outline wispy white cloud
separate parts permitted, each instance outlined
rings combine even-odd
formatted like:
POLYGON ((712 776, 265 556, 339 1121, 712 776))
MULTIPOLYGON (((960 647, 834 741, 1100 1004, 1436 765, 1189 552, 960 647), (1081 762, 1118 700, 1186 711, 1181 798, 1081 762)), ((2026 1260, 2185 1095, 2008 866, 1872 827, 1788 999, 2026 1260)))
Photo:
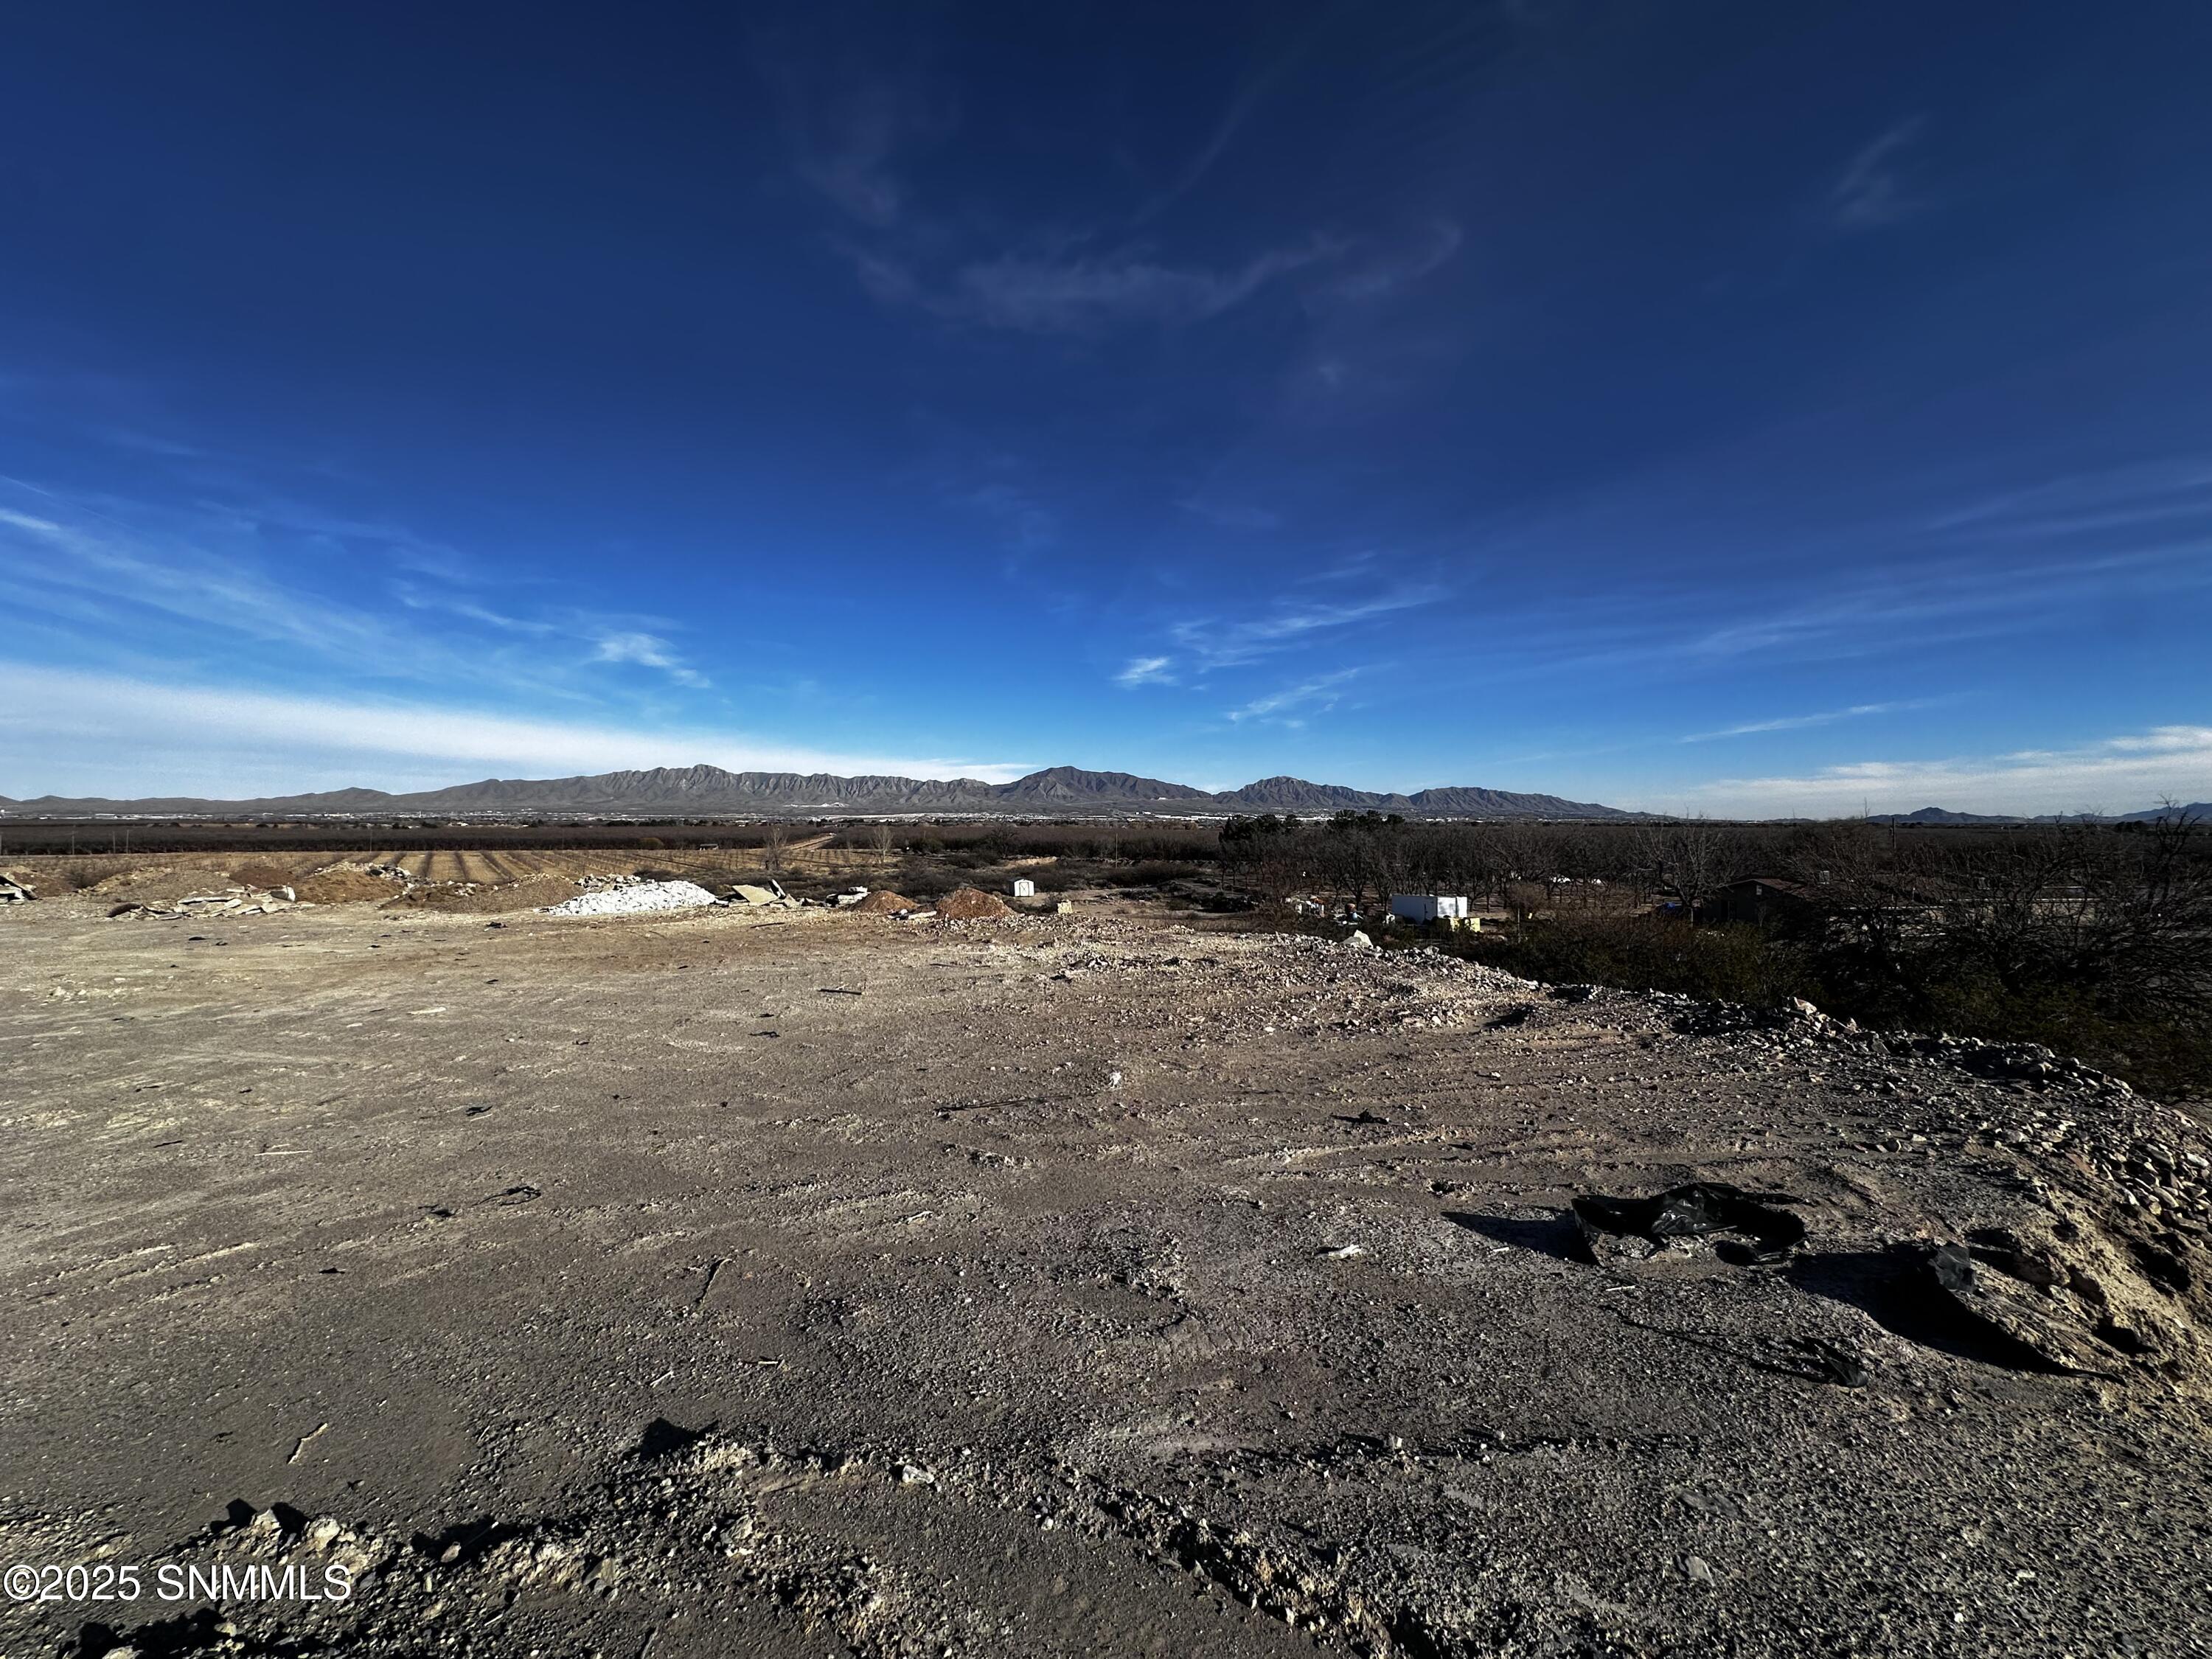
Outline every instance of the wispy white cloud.
POLYGON ((1743 595, 1742 618, 1692 636, 1685 647, 1694 655, 1722 659, 1776 651, 1835 657, 1892 653, 1934 642, 2057 626, 2081 610, 2132 595, 2172 592, 2212 586, 2212 568, 2199 544, 2183 543, 2029 562, 2012 558, 1997 572, 1984 556, 1930 560, 1912 568, 1871 570, 1800 598, 1759 604, 1743 595))
POLYGON ((211 504, 158 513, 118 502, 101 511, 10 480, 41 501, 39 513, 0 507, 0 570, 20 617, 40 616, 76 632, 78 660, 118 667, 125 653, 163 645, 258 649, 260 654, 313 662, 319 670, 385 684, 467 684, 508 694, 586 698, 593 676, 577 672, 591 665, 631 665, 655 669, 690 690, 710 683, 647 617, 609 615, 605 609, 552 605, 531 617, 499 608, 446 569, 432 570, 435 548, 390 526, 353 523, 302 510, 276 520, 262 510, 211 504), (368 552, 438 581, 349 582, 345 597, 317 591, 307 584, 332 561, 312 543, 325 536, 345 544, 343 553, 368 552), (432 625, 440 617, 473 626, 432 625))
MULTIPOLYGON (((2212 750, 2212 727, 2170 726, 2155 728, 2148 732, 2109 739, 2106 746, 2119 754, 2201 756, 2212 750)), ((2049 751, 2023 751, 2012 759, 2046 758, 2049 751)))
POLYGON ((1328 294, 1344 300, 1364 301, 1389 298, 1444 266, 1455 257, 1465 238, 1458 224, 1439 220, 1407 246, 1376 245, 1364 249, 1359 257, 1347 262, 1349 267, 1326 285, 1328 294))
POLYGON ((1927 208, 1930 203, 1909 192, 1903 177, 1902 162, 1905 152, 1918 140, 1926 125, 1924 117, 1915 116, 1893 125, 1853 156, 1829 191, 1825 205, 1831 226, 1845 233, 1870 230, 1894 223, 1927 208))
POLYGON ((1299 301, 1310 309, 1344 309, 1392 297, 1455 258, 1463 238, 1458 225, 1441 217, 1420 226, 1409 237, 1340 234, 1316 224, 1283 231, 1249 246, 1240 257, 1162 249, 1144 228, 1202 181, 1226 153, 1288 58, 1249 81, 1236 95, 1205 144, 1168 185, 1125 216, 1101 213, 1085 224, 994 214, 970 202, 956 212, 932 207, 909 187, 914 154, 941 138, 955 125, 951 98, 917 71, 848 73, 836 82, 812 81, 794 64, 772 69, 786 106, 785 125, 797 178, 836 209, 839 222, 831 239, 867 295, 887 307, 911 308, 961 325, 1037 335, 1086 336, 1121 325, 1185 326, 1218 318, 1297 278, 1299 301))
POLYGON ((231 690, 0 663, 0 706, 40 711, 39 719, 0 724, 0 793, 21 799, 47 793, 137 796, 157 792, 216 795, 299 790, 306 779, 398 787, 428 787, 492 775, 539 776, 703 763, 729 769, 1012 781, 1028 766, 944 757, 836 752, 757 740, 724 731, 526 720, 451 704, 325 698, 231 690))
POLYGON ((2172 725, 2114 737, 2083 747, 1931 760, 1872 760, 1826 768, 1805 775, 1722 779, 1680 791, 1681 803, 1736 817, 1854 815, 1863 806, 1876 811, 1910 811, 1929 805, 1980 812, 2041 814, 2094 810, 2118 812, 2145 810, 2166 795, 2187 800, 2212 799, 2212 726, 2172 725))
POLYGON ((1129 221, 1133 228, 1151 221, 1199 186, 1227 153, 1273 85, 1292 65, 1296 54, 1284 54, 1263 68, 1241 85, 1201 149, 1183 166, 1170 185, 1142 203, 1129 221))
POLYGON ((665 640, 647 633, 630 631, 605 634, 598 639, 592 661, 630 664, 660 670, 682 684, 702 690, 710 684, 704 676, 685 665, 665 640))
POLYGON ((1373 580, 1381 556, 1371 549, 1349 554, 1298 579, 1300 585, 1316 585, 1359 580, 1373 580))
POLYGON ((1212 618, 1187 620, 1170 628, 1170 636, 1204 669, 1240 666, 1294 647, 1318 635, 1351 629, 1362 623, 1438 601, 1444 596, 1443 590, 1430 584, 1398 588, 1371 599, 1335 604, 1283 604, 1263 616, 1226 622, 1212 618))
POLYGON ((914 149, 943 137, 955 124, 955 105, 944 89, 914 74, 872 73, 852 76, 832 86, 804 86, 789 61, 775 66, 799 177, 855 223, 877 230, 890 229, 908 215, 909 205, 899 165, 914 149))
POLYGON ((1341 689, 1362 672, 1357 668, 1350 668, 1305 679, 1253 700, 1227 713, 1227 720, 1237 723, 1285 717, 1293 711, 1323 712, 1336 706, 1341 689))
POLYGON ((1927 521, 1926 531, 1948 539, 2038 540, 2194 521, 2199 527, 2212 527, 2212 465, 2198 458, 2151 462, 2073 475, 1999 494, 1939 514, 1927 521))
POLYGON ((560 631, 553 623, 513 616, 465 598, 443 593, 428 593, 404 583, 394 583, 392 595, 409 609, 428 611, 441 611, 507 632, 542 636, 560 631))
POLYGON ((1829 725, 1852 719, 1926 708, 1945 699, 1918 699, 1855 705, 1838 709, 1747 722, 1719 729, 1683 736, 1679 741, 1686 744, 1742 736, 1797 730, 1829 725))
POLYGON ((274 580, 251 563, 187 542, 137 535, 106 521, 92 526, 0 508, 0 573, 5 574, 19 605, 125 631, 149 615, 167 623, 307 651, 335 663, 383 676, 445 673, 480 678, 483 663, 350 605, 337 603, 274 580))
POLYGON ((1331 256, 1332 246, 1317 239, 1297 246, 1263 251, 1233 268, 1216 269, 1164 263, 1139 250, 1060 259, 1006 256, 969 265, 957 271, 950 289, 927 301, 941 314, 1005 329, 1036 333, 1085 332, 1121 322, 1191 323, 1215 318, 1246 302, 1273 282, 1331 256))
POLYGON ((1133 658, 1114 678, 1115 684, 1127 689, 1147 685, 1170 685, 1176 683, 1171 672, 1172 658, 1164 655, 1133 658))
POLYGON ((1452 259, 1462 240, 1456 226, 1437 225, 1411 247, 1317 233, 1253 253, 1240 262, 1223 264, 1169 258, 1150 246, 1135 245, 1072 252, 1060 246, 1043 252, 1009 252, 947 264, 909 248, 849 246, 846 249, 865 291, 883 304, 916 307, 952 322, 1030 334, 1085 336, 1123 325, 1180 325, 1203 323, 1236 310, 1270 290, 1290 283, 1308 309, 1340 308, 1389 299, 1452 259))

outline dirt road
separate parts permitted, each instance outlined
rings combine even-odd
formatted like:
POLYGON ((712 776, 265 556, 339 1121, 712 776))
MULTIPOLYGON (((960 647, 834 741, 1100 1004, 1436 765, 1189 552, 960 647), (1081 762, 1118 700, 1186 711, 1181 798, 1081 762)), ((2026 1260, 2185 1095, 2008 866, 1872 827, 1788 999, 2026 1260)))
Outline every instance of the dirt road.
MULTIPOLYGON (((7 1150, 0 1559, 142 1569, 135 1599, 9 1606, 0 1641, 8 1654, 705 1655, 2180 1653, 2205 1650, 2212 1569, 2212 1442, 2206 1413, 2202 1134, 2091 1077, 1889 1046, 1813 1021, 1776 1030, 1615 993, 1572 1001, 1444 960, 1059 917, 952 929, 830 914, 573 921, 326 908, 209 926, 105 921, 89 900, 0 911, 0 1115, 7 1150), (1908 1267, 1940 1241, 2094 1263, 2106 1319, 2094 1361, 2061 1367, 1913 1289, 1908 1267), (1810 1237, 1784 1260, 1709 1246, 1593 1262, 1565 1208, 1577 1193, 1642 1194, 1698 1178, 1788 1194, 1810 1237), (165 1601, 159 1568, 300 1570, 165 1601), (2163 1148, 2138 1180, 2101 1146, 2163 1148)), ((2080 1267, 2044 1300, 2080 1303, 2080 1267)))

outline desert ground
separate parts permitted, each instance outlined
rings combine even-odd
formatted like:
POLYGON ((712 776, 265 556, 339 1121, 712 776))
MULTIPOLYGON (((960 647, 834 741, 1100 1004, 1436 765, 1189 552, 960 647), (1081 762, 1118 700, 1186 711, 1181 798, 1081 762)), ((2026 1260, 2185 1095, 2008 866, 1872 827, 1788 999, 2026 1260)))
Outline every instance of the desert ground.
POLYGON ((441 874, 507 899, 400 905, 332 880, 314 908, 186 920, 110 917, 118 884, 0 908, 0 1119, 5 1142, 0 1560, 141 1571, 137 1595, 10 1601, 0 1613, 8 1655, 949 1655, 2188 1654, 2212 1648, 2212 1285, 2203 1127, 2063 1060, 1982 1045, 1881 1040, 1808 1012, 1771 1020, 1663 998, 1530 985, 1436 955, 1240 933, 1103 908, 956 926, 812 910, 575 919, 524 908, 575 890, 566 864, 441 874), (1730 1183, 1804 1224, 1802 1243, 1718 1233, 1663 1247, 1576 1222, 1576 1196, 1646 1196, 1692 1182, 1730 1183), (162 1598, 161 1567, 234 1571, 233 1592, 162 1598))

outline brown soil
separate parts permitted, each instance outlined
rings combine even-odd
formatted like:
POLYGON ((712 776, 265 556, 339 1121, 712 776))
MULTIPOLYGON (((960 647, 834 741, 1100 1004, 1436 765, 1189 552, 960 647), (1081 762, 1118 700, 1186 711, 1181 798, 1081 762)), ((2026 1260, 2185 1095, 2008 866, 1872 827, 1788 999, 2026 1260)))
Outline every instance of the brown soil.
POLYGON ((100 898, 148 903, 161 903, 188 896, 222 891, 235 883, 226 864, 204 860, 179 860, 124 867, 105 877, 86 890, 100 898))
POLYGON ((572 879, 552 874, 538 874, 513 882, 465 890, 459 887, 440 886, 420 888, 401 898, 392 899, 386 908, 405 908, 456 914, 503 914, 548 907, 577 896, 580 890, 572 879))
POLYGON ((870 894, 848 908, 860 914, 887 915, 918 908, 914 901, 889 890, 878 890, 870 894))
POLYGON ((973 887, 963 887, 939 901, 935 907, 938 915, 942 919, 961 921, 1005 917, 1013 914, 1009 907, 996 897, 973 887))
POLYGON ((368 874, 356 866, 337 865, 299 879, 292 884, 298 899, 319 904, 328 904, 387 900, 402 890, 396 881, 368 874))
POLYGON ((232 882, 257 890, 265 890, 292 884, 295 871, 289 867, 264 860, 252 860, 232 866, 229 872, 232 882))

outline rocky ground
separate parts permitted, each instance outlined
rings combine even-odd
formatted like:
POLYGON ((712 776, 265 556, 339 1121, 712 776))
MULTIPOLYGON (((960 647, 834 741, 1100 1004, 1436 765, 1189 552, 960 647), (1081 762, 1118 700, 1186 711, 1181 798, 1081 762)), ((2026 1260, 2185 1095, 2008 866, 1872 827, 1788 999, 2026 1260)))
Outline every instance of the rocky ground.
POLYGON ((2039 1052, 1877 1039, 1808 1013, 1778 1018, 1607 992, 1549 991, 1437 957, 1072 916, 942 926, 820 912, 577 919, 322 907, 197 921, 116 920, 90 895, 0 909, 0 1121, 7 1134, 0 1561, 93 1568, 0 1613, 9 1655, 766 1655, 2189 1654, 2212 1644, 2212 1466, 2205 1134, 2187 1119, 2039 1052), (1729 1183, 1804 1225, 1800 1244, 1722 1232, 1664 1246, 1576 1220, 1576 1196, 1646 1196, 1692 1182, 1729 1183))

